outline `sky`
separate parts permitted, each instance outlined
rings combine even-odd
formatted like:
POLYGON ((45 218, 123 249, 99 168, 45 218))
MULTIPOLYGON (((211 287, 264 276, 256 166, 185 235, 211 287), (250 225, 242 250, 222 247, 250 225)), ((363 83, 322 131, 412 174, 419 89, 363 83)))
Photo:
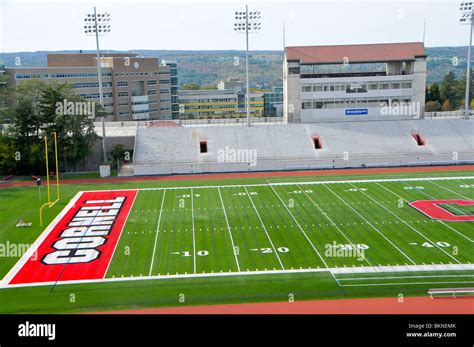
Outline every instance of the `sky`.
POLYGON ((234 14, 235 10, 244 10, 246 2, 251 10, 261 10, 262 31, 250 36, 250 50, 281 50, 283 46, 283 22, 285 26, 286 46, 374 43, 423 41, 423 24, 426 19, 426 34, 425 43, 426 47, 451 46, 466 46, 469 39, 469 26, 459 24, 459 1, 433 1, 400 1, 376 0, 370 1, 341 0, 285 1, 255 1, 239 2, 220 0, 202 2, 188 0, 160 1, 122 1, 98 0, 94 2, 69 0, 64 1, 52 0, 48 1, 0 0, 0 53, 43 50, 95 50, 95 39, 83 34, 83 19, 86 14, 93 12, 93 5, 97 6, 98 13, 110 12, 112 30, 109 35, 101 38, 101 50, 155 49, 160 50, 212 50, 245 49, 245 36, 233 31, 234 14))

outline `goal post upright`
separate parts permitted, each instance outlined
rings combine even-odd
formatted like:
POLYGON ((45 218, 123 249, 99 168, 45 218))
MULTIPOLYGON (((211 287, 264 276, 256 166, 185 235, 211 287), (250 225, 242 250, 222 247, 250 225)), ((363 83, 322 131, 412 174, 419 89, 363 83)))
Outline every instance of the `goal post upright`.
POLYGON ((55 151, 55 157, 56 179, 56 200, 52 202, 51 200, 50 185, 50 179, 49 175, 50 175, 49 169, 48 144, 47 135, 45 135, 45 145, 46 175, 47 181, 48 201, 40 207, 39 215, 40 219, 40 226, 44 225, 43 224, 43 220, 42 216, 43 208, 46 207, 51 208, 55 203, 59 201, 60 198, 59 179, 58 152, 57 147, 57 137, 56 132, 53 132, 54 143, 55 151))

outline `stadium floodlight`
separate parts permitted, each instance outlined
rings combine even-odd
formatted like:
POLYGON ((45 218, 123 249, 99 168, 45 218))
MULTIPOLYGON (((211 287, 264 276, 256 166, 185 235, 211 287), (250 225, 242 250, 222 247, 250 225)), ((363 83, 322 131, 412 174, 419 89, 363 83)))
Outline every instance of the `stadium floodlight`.
MULTIPOLYGON (((104 107, 103 100, 102 84, 101 63, 99 41, 99 36, 103 36, 108 34, 111 30, 110 21, 110 14, 104 13, 97 14, 95 6, 93 14, 87 14, 84 19, 84 34, 91 36, 95 36, 96 40, 96 47, 97 65, 98 71, 99 93, 100 106, 104 107)), ((102 138, 103 155, 104 163, 108 162, 107 158, 106 141, 105 119, 104 116, 101 116, 102 132, 102 138)))
POLYGON ((260 20, 261 18, 260 11, 248 11, 248 5, 246 5, 245 12, 239 11, 235 11, 235 17, 234 30, 239 33, 246 34, 246 103, 247 125, 250 126, 250 100, 249 77, 249 34, 258 32, 261 28, 261 24, 260 20))
POLYGON ((473 28, 474 2, 462 2, 460 5, 460 14, 461 12, 460 23, 463 24, 470 25, 470 34, 468 50, 467 63, 466 82, 465 105, 465 117, 468 118, 470 117, 470 91, 471 69, 471 50, 472 42, 473 28))

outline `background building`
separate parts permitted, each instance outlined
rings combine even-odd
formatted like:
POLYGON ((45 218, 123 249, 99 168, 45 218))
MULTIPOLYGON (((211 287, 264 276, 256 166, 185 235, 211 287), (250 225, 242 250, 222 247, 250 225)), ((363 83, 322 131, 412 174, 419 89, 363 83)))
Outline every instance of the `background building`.
MULTIPOLYGON (((245 116, 245 94, 240 91, 234 90, 179 90, 180 115, 180 119, 197 118, 205 118, 232 117, 245 116)), ((263 93, 250 93, 250 112, 254 115, 259 115, 263 114, 264 108, 264 100, 263 93)))
MULTIPOLYGON (((107 121, 117 121, 155 119, 171 119, 173 115, 173 106, 172 91, 177 95, 177 78, 176 63, 160 63, 158 58, 145 58, 132 53, 128 54, 115 53, 102 55, 101 60, 102 86, 104 107, 107 114, 107 121)), ((99 102, 99 86, 97 68, 97 60, 95 54, 47 54, 47 67, 29 67, 7 68, 5 73, 11 77, 8 82, 9 86, 13 87, 26 80, 34 78, 39 78, 49 82, 66 83, 72 85, 76 94, 88 100, 99 102)))
POLYGON ((168 68, 168 70, 164 69, 162 71, 169 71, 169 83, 170 89, 171 105, 172 119, 179 119, 179 107, 178 74, 177 61, 173 60, 163 60, 163 66, 168 68))
POLYGON ((264 112, 265 116, 275 117, 273 116, 281 117, 283 114, 283 87, 273 87, 271 92, 264 92, 264 112))
POLYGON ((237 78, 228 78, 228 79, 224 81, 220 81, 218 84, 218 90, 233 90, 244 91, 244 85, 242 81, 237 78))
POLYGON ((425 101, 426 67, 426 55, 423 43, 396 43, 394 44, 379 44, 324 46, 286 47, 284 66, 284 117, 290 123, 368 119, 386 119, 418 117, 422 115, 425 101), (388 108, 383 106, 402 104, 403 108, 388 108))

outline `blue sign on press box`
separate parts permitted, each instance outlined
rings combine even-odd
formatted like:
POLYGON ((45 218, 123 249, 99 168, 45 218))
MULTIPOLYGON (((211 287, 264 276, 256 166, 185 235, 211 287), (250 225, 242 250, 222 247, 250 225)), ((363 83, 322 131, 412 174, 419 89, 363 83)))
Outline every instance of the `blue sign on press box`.
POLYGON ((345 110, 345 114, 346 116, 359 115, 368 115, 368 109, 347 109, 345 110))

